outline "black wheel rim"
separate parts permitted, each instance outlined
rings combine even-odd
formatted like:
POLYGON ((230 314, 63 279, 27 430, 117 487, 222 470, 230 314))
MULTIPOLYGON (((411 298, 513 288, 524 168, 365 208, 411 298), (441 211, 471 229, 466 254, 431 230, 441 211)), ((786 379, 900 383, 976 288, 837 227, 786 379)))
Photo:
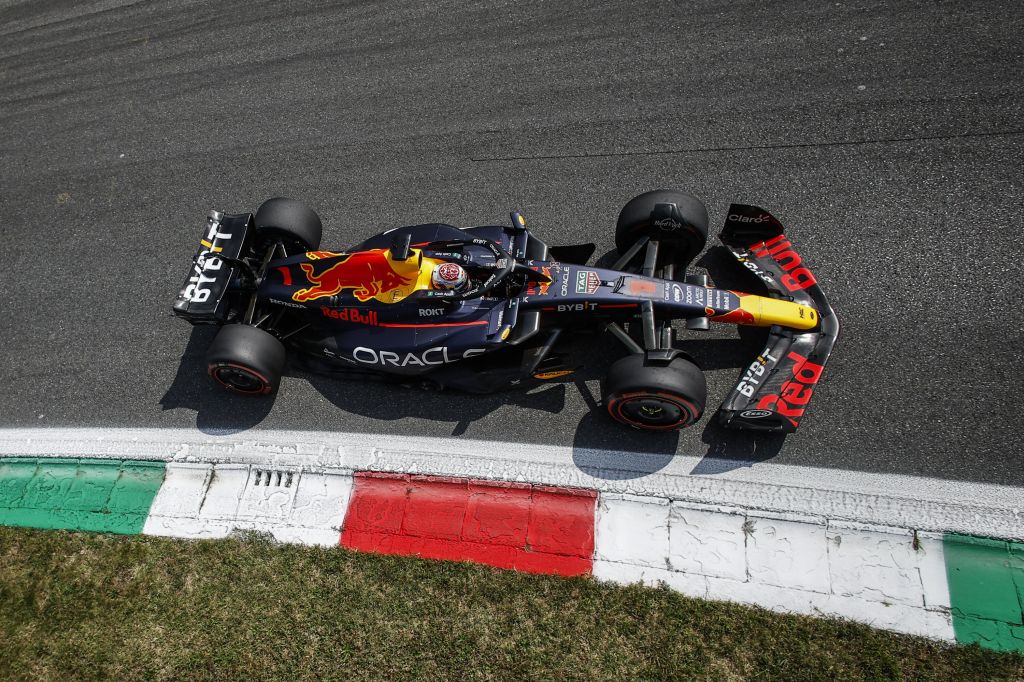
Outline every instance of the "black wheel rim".
POLYGON ((630 421, 649 426, 666 426, 688 421, 689 417, 677 403, 655 396, 643 396, 630 399, 621 405, 620 413, 630 421))
POLYGON ((264 382, 262 378, 241 368, 233 367, 222 367, 217 370, 216 377, 219 381, 230 388, 241 392, 252 393, 261 392, 264 388, 264 382))

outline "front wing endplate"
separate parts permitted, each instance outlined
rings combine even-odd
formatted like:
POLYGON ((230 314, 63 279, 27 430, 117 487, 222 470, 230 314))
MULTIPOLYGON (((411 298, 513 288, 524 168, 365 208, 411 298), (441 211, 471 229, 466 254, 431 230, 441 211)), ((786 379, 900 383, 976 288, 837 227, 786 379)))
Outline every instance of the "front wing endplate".
POLYGON ((839 333, 838 320, 816 280, 784 233, 782 224, 767 211, 755 206, 732 204, 720 238, 740 263, 763 282, 772 295, 816 308, 819 314, 819 325, 812 330, 802 331, 776 326, 770 328, 766 347, 750 365, 744 368, 737 385, 719 408, 719 420, 727 427, 789 434, 797 429, 839 333))

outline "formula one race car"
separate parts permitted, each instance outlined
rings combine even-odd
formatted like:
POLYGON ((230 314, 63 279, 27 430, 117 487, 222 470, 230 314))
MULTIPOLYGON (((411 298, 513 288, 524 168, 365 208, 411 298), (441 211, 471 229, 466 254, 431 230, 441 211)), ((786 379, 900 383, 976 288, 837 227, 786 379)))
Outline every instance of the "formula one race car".
POLYGON ((479 393, 530 385, 571 374, 576 369, 562 350, 566 338, 581 330, 608 331, 623 343, 630 353, 610 366, 605 382, 604 403, 612 418, 636 428, 663 431, 690 426, 703 415, 707 385, 699 367, 675 345, 674 320, 684 320, 686 330, 705 330, 711 321, 771 327, 766 349, 748 366, 718 412, 725 426, 786 433, 797 428, 838 334, 838 322, 815 279, 783 233, 782 225, 763 208, 733 204, 720 237, 740 263, 767 286, 768 296, 708 287, 707 277, 685 274, 690 262, 704 248, 708 230, 707 210, 699 200, 680 191, 656 190, 635 197, 620 211, 615 236, 619 259, 610 269, 587 266, 594 244, 550 247, 529 230, 521 213, 512 212, 512 225, 457 228, 439 223, 389 229, 344 252, 320 251, 322 225, 316 212, 286 197, 267 200, 254 214, 211 211, 189 274, 174 304, 174 313, 192 323, 222 325, 208 352, 208 373, 225 388, 244 394, 267 394, 277 389, 288 353, 319 371, 479 393))

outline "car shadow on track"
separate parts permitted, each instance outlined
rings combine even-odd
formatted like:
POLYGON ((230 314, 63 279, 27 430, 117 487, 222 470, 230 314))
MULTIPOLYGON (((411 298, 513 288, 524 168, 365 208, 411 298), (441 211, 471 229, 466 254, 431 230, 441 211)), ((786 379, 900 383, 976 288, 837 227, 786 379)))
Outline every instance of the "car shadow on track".
POLYGON ((757 463, 766 461, 776 456, 782 449, 786 434, 768 434, 748 432, 725 428, 713 417, 705 427, 702 436, 702 441, 708 445, 709 449, 690 473, 694 475, 714 475, 749 467, 757 463))
MULTIPOLYGON (((284 375, 305 380, 328 401, 345 412, 383 421, 412 417, 454 424, 452 436, 462 436, 472 423, 503 407, 511 406, 554 414, 560 413, 565 406, 566 387, 561 383, 538 387, 527 391, 512 391, 483 395, 461 393, 452 391, 438 393, 379 382, 317 375, 289 365, 284 375)), ((239 396, 224 390, 206 378, 206 353, 217 331, 215 327, 195 326, 190 336, 174 379, 160 401, 162 409, 186 408, 196 411, 196 427, 205 434, 226 435, 251 429, 263 421, 273 408, 276 394, 265 397, 239 396)))
POLYGON ((295 370, 288 375, 301 377, 325 398, 342 411, 384 421, 392 421, 409 417, 454 424, 451 435, 456 437, 464 434, 472 423, 483 418, 497 410, 509 406, 554 414, 561 413, 565 404, 565 386, 560 384, 539 387, 526 391, 508 391, 490 394, 471 394, 448 390, 443 392, 429 391, 381 382, 325 376, 295 370))
MULTIPOLYGON (((574 383, 589 410, 579 423, 573 439, 573 463, 583 472, 593 477, 608 480, 622 480, 639 478, 659 471, 670 463, 678 447, 679 432, 657 433, 641 433, 612 421, 607 415, 597 396, 592 393, 583 376, 578 376, 574 383)), ((623 353, 617 349, 614 354, 605 347, 604 352, 592 365, 606 367, 623 353)))
MULTIPOLYGON (((635 479, 656 473, 667 466, 678 453, 680 432, 660 433, 640 432, 612 422, 604 413, 604 409, 583 381, 577 380, 577 388, 591 409, 580 422, 573 441, 573 461, 581 471, 596 478, 611 480, 635 479)), ((726 429, 720 425, 715 415, 715 399, 709 399, 700 440, 707 445, 707 451, 690 473, 696 475, 711 475, 724 473, 770 459, 782 451, 785 435, 763 434, 726 429)), ((763 346, 763 330, 741 330, 741 339, 714 339, 679 342, 678 347, 689 353, 704 370, 734 368, 738 370, 763 346)))
POLYGON ((273 407, 276 394, 263 397, 235 395, 219 387, 206 377, 206 353, 218 329, 212 326, 197 326, 193 328, 174 379, 159 402, 163 410, 184 408, 196 411, 197 429, 211 435, 226 435, 248 430, 264 420, 273 407))

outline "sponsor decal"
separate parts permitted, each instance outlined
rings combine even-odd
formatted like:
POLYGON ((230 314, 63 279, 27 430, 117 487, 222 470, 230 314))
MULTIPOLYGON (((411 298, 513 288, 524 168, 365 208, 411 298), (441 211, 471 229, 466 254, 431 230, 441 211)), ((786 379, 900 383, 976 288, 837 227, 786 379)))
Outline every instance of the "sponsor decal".
POLYGON ((420 308, 418 312, 420 317, 431 317, 440 316, 444 315, 445 309, 443 308, 420 308))
MULTIPOLYGON (((801 259, 784 235, 779 235, 769 240, 751 246, 750 251, 758 258, 769 256, 777 263, 784 273, 779 280, 788 291, 792 292, 805 289, 817 283, 811 271, 804 267, 800 267, 801 259)), ((756 266, 753 270, 758 274, 756 266)), ((748 261, 747 268, 751 267, 748 261)))
MULTIPOLYGON (((706 316, 727 315, 738 311, 739 301, 737 296, 731 292, 725 290, 708 288, 703 290, 702 295, 698 296, 698 302, 702 303, 705 307, 706 316)), ((752 322, 754 318, 743 311, 739 311, 747 316, 739 315, 740 320, 749 317, 752 322)), ((727 321, 737 321, 734 319, 724 320, 727 321)), ((721 316, 715 319, 723 319, 721 316)))
POLYGON ((568 295, 568 291, 571 268, 566 267, 564 272, 562 276, 560 288, 560 296, 565 297, 568 295))
POLYGON ((672 218, 667 217, 654 221, 653 225, 659 228, 663 231, 675 231, 681 229, 684 224, 672 218))
POLYGON ((596 292, 601 283, 599 276, 594 271, 578 270, 576 277, 576 293, 581 294, 592 294, 596 292))
POLYGON ((767 348, 747 369, 738 385, 736 390, 743 395, 749 397, 753 396, 758 386, 762 383, 765 378, 768 363, 776 363, 778 359, 773 357, 769 354, 770 348, 767 348))
POLYGON ((352 356, 355 361, 365 364, 399 367, 415 366, 426 367, 453 363, 484 353, 485 349, 481 348, 465 350, 461 355, 450 352, 447 346, 439 346, 430 348, 420 353, 411 352, 404 354, 365 347, 358 347, 353 350, 352 356))
POLYGON ((768 222, 771 220, 771 216, 767 214, 762 214, 756 217, 745 216, 738 214, 730 214, 727 219, 729 221, 734 222, 759 224, 768 222))
POLYGON ((740 257, 739 261, 755 275, 771 286, 775 285, 774 273, 766 270, 762 270, 755 262, 744 257, 740 257))
POLYGON ((673 284, 671 287, 671 293, 672 301, 676 303, 681 303, 683 299, 683 287, 677 284, 673 284))
POLYGON ((598 307, 598 303, 586 302, 588 303, 580 302, 581 303, 563 304, 559 304, 557 307, 558 312, 584 312, 588 310, 593 311, 598 307))
MULTIPOLYGON (((292 299, 301 303, 335 295, 346 289, 351 289, 356 299, 363 302, 373 298, 383 303, 396 302, 401 296, 400 288, 413 282, 412 278, 403 278, 392 267, 387 257, 387 250, 376 249, 350 254, 328 254, 341 258, 319 274, 312 264, 304 263, 300 264, 310 286, 299 290, 292 294, 292 299)), ((321 257, 308 254, 314 261, 321 257)))
POLYGON ((684 290, 684 300, 686 304, 690 304, 704 306, 705 302, 706 292, 710 290, 701 287, 691 286, 687 286, 684 290))
POLYGON ((769 410, 745 410, 739 415, 743 418, 749 418, 754 419, 763 418, 771 416, 774 413, 769 410))
POLYGON ((269 302, 273 304, 296 308, 303 309, 307 307, 293 302, 270 298, 269 302))
POLYGON ((321 306, 320 309, 323 315, 332 319, 366 325, 373 326, 378 326, 379 323, 376 311, 371 310, 363 312, 357 309, 347 308, 338 309, 321 306))
POLYGON ((785 382, 781 386, 778 394, 772 394, 764 396, 758 401, 756 408, 762 410, 772 410, 788 419, 794 427, 798 426, 798 420, 804 413, 806 405, 812 397, 814 388, 820 377, 824 366, 813 362, 795 352, 791 351, 785 356, 794 363, 792 369, 792 376, 785 382))
POLYGON ((717 309, 724 309, 731 308, 739 304, 738 298, 729 291, 718 289, 706 289, 709 305, 717 309))
POLYGON ((220 253, 224 248, 219 242, 232 239, 231 233, 223 233, 219 231, 220 223, 211 220, 205 238, 201 240, 201 249, 193 265, 193 273, 181 294, 182 298, 195 303, 202 303, 208 301, 213 291, 204 285, 214 282, 223 265, 223 261, 212 254, 220 253), (211 277, 207 273, 214 273, 211 277))
POLYGON ((537 295, 542 296, 547 295, 547 293, 551 284, 551 268, 547 267, 541 268, 531 268, 549 279, 549 282, 540 282, 528 281, 526 287, 526 296, 532 296, 537 295))
POLYGON ((548 371, 535 373, 533 377, 537 379, 546 380, 558 378, 573 374, 575 370, 554 370, 552 371, 548 371))

